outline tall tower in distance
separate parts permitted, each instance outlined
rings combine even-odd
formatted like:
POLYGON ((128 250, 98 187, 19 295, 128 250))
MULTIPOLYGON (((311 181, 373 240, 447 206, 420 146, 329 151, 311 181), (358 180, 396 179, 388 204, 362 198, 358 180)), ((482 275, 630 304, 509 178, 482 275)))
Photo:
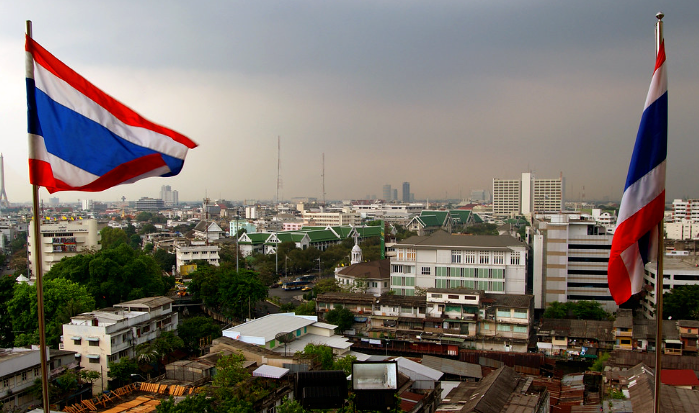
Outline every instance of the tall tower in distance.
POLYGON ((408 182, 403 182, 402 187, 402 200, 404 203, 408 203, 411 201, 410 192, 410 183, 408 182))
POLYGON ((0 207, 9 207, 10 205, 6 192, 5 188, 4 173, 4 161, 3 156, 0 152, 0 207))
POLYGON ((383 200, 387 202, 393 201, 392 200, 392 189, 390 184, 385 184, 383 187, 383 200))

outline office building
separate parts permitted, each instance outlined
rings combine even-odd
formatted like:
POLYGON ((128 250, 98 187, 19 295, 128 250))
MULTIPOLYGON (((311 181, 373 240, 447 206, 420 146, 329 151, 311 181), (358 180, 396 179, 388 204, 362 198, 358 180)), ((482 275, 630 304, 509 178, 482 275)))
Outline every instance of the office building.
POLYGON ((517 214, 526 214, 562 211, 563 205, 564 180, 562 176, 555 179, 536 179, 532 173, 523 173, 521 179, 493 179, 493 215, 502 217, 517 214))
POLYGON ((618 309, 609 292, 607 280, 607 268, 613 235, 607 232, 606 228, 595 221, 592 216, 581 214, 548 214, 537 216, 533 224, 533 232, 530 236, 532 251, 532 283, 536 309, 543 309, 555 301, 561 302, 586 300, 600 302, 606 311, 612 312, 618 309))
POLYGON ((176 190, 173 191, 169 185, 162 185, 160 193, 160 198, 163 202, 165 206, 173 206, 179 204, 178 195, 178 191, 176 190))
POLYGON ((383 200, 387 202, 390 202, 392 198, 392 194, 393 192, 390 184, 387 184, 383 186, 383 200))
POLYGON ((145 197, 143 197, 135 202, 135 209, 138 211, 156 212, 160 210, 165 209, 165 202, 161 199, 156 199, 145 197))
POLYGON ((402 187, 402 201, 406 203, 407 203, 411 202, 410 183, 408 182, 403 182, 402 187))

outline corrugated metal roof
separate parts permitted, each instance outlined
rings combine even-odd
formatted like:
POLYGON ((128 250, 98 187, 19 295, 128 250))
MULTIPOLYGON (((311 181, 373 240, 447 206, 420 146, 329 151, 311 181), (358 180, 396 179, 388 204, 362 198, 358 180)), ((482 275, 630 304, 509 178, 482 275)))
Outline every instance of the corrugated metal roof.
POLYGON ((224 331, 237 332, 242 336, 259 337, 263 337, 266 342, 274 339, 278 333, 285 332, 289 333, 313 324, 318 321, 296 316, 292 314, 271 314, 264 317, 247 322, 230 328, 224 331))
POLYGON ((457 375, 463 377, 468 377, 480 379, 482 378, 482 371, 480 365, 457 361, 449 359, 425 355, 422 357, 422 365, 447 374, 457 375))
POLYGON ((258 368, 252 372, 253 377, 263 377, 279 379, 288 373, 290 369, 277 367, 267 365, 263 365, 258 368))
POLYGON ((394 360, 397 362, 399 371, 404 370, 412 371, 433 380, 438 381, 443 375, 443 373, 427 366, 422 365, 413 361, 402 357, 399 357, 394 360))

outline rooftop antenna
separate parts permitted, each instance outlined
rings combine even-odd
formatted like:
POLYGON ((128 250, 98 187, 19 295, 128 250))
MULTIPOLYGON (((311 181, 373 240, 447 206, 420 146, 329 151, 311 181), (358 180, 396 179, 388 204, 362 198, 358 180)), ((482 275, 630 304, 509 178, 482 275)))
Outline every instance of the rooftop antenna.
POLYGON ((326 202, 325 195, 326 197, 325 186, 325 174, 324 153, 322 153, 322 190, 323 206, 327 205, 326 204, 326 202))
POLYGON ((279 202, 279 192, 282 187, 281 168, 280 144, 280 138, 278 135, 278 161, 277 182, 276 192, 275 203, 275 207, 278 208, 279 202))

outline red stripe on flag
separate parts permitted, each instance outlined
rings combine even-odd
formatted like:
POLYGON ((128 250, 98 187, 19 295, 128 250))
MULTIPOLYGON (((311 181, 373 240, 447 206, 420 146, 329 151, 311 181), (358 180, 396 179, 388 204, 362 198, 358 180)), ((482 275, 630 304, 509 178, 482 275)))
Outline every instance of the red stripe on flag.
POLYGON ((145 174, 155 169, 168 166, 159 154, 150 154, 120 165, 108 172, 89 184, 79 187, 73 187, 60 180, 55 178, 50 164, 46 162, 34 159, 29 159, 30 177, 30 183, 45 187, 51 193, 69 190, 76 191, 95 192, 99 192, 115 186, 145 174))
POLYGON ((624 251, 631 245, 656 226, 663 218, 665 206, 665 190, 645 206, 617 226, 612 243, 611 255, 617 255, 624 251))
POLYGON ((144 118, 131 109, 102 91, 58 59, 27 35, 26 37, 25 50, 33 55, 34 61, 59 78, 63 80, 84 95, 108 111, 118 119, 127 125, 145 128, 169 137, 175 141, 184 145, 191 149, 197 147, 197 144, 178 132, 152 122, 144 118))
POLYGON ((664 46, 664 40, 660 45, 656 58, 656 62, 654 70, 654 73, 661 67, 663 63, 665 63, 666 58, 664 46))
POLYGON ((629 273, 620 255, 617 255, 610 258, 608 265, 608 287, 613 298, 618 305, 622 304, 628 300, 631 296, 631 282, 629 273))

